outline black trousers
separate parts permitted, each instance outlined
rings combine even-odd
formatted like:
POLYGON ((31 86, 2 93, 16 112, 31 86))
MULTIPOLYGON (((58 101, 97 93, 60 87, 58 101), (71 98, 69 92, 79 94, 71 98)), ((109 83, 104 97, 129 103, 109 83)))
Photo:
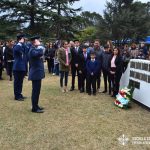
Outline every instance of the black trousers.
POLYGON ((6 66, 7 71, 7 75, 9 75, 11 79, 12 75, 13 63, 14 62, 7 62, 7 68, 6 66))
POLYGON ((54 59, 47 59, 48 72, 51 73, 53 73, 54 67, 54 59))
POLYGON ((41 80, 33 80, 32 83, 32 94, 31 98, 32 102, 32 110, 35 111, 38 109, 39 109, 38 102, 39 102, 39 98, 41 87, 41 80))
POLYGON ((107 81, 109 85, 109 93, 111 93, 111 81, 110 74, 107 70, 103 70, 104 84, 104 89, 107 93, 107 81))
POLYGON ((25 71, 15 71, 13 72, 14 78, 14 91, 15 99, 17 99, 22 98, 22 94, 23 80, 25 75, 25 71))
POLYGON ((82 71, 82 73, 79 73, 78 78, 80 82, 79 81, 80 86, 79 84, 80 90, 84 91, 86 87, 86 91, 88 91, 87 82, 87 75, 86 71, 82 71), (86 83, 85 84, 85 82, 86 82, 86 83), (85 87, 85 85, 86 85, 86 86, 85 87))
POLYGON ((65 71, 60 71, 60 86, 63 87, 63 79, 64 81, 65 86, 67 86, 68 82, 68 76, 69 72, 65 71), (64 79, 65 77, 65 81, 64 79))
POLYGON ((97 89, 100 89, 101 79, 101 71, 100 71, 97 76, 97 80, 96 78, 97 84, 97 89))
MULTIPOLYGON (((113 91, 113 96, 116 96, 118 94, 120 85, 121 74, 119 73, 115 73, 117 74, 110 74, 111 80, 113 91)), ((114 68, 110 69, 113 71, 114 71, 114 68)))
POLYGON ((87 81, 88 91, 87 92, 91 94, 91 86, 93 89, 93 94, 97 93, 96 92, 96 82, 97 76, 93 75, 94 76, 90 75, 87 75, 87 81))
MULTIPOLYGON (((78 69, 74 64, 72 65, 71 65, 72 79, 72 86, 71 86, 74 90, 75 86, 75 80, 76 74, 79 75, 78 69)), ((81 86, 80 88, 81 84, 79 78, 78 79, 78 88, 80 91, 81 86)))
POLYGON ((0 78, 2 78, 2 75, 3 67, 2 63, 0 63, 0 78))

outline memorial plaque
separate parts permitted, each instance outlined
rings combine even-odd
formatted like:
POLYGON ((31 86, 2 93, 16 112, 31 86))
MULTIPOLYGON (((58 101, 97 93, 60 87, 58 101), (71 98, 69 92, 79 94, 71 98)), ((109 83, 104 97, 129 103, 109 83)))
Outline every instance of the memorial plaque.
POLYGON ((142 66, 142 70, 147 71, 148 71, 148 66, 149 68, 148 64, 143 63, 142 66))
POLYGON ((130 71, 130 77, 134 77, 133 78, 135 77, 135 72, 134 71, 130 71))
POLYGON ((140 69, 141 71, 142 67, 142 63, 136 62, 136 69, 140 69))
POLYGON ((135 68, 136 66, 135 62, 131 62, 130 67, 131 68, 135 68))
POLYGON ((145 81, 146 83, 147 81, 148 76, 146 74, 142 74, 141 80, 145 81))
POLYGON ((133 80, 129 80, 129 86, 134 87, 134 83, 133 80))
POLYGON ((133 80, 129 80, 129 84, 130 86, 135 88, 140 89, 140 82, 138 82, 133 80))
POLYGON ((150 76, 148 76, 148 83, 150 83, 150 76))
POLYGON ((135 81, 135 88, 140 89, 140 82, 135 81))
POLYGON ((136 80, 137 79, 141 79, 141 73, 136 72, 135 75, 136 80))

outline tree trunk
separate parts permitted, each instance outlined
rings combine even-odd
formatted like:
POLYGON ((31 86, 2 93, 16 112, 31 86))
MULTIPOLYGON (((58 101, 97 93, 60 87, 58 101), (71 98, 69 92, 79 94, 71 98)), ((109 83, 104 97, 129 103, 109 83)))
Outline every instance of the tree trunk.
POLYGON ((36 0, 30 0, 31 5, 30 18, 30 27, 31 33, 34 33, 35 23, 35 11, 34 13, 35 5, 34 7, 36 0))

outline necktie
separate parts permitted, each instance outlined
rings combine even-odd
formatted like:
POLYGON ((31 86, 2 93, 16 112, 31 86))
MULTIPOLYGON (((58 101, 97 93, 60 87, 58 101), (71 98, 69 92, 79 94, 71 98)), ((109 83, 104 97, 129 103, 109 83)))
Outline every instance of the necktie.
POLYGON ((84 57, 86 60, 86 53, 84 53, 84 57))

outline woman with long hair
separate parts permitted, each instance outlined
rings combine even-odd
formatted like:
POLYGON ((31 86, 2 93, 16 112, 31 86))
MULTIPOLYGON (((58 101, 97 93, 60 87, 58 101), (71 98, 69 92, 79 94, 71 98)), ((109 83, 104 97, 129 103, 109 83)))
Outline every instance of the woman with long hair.
POLYGON ((118 94, 120 81, 122 75, 123 69, 123 63, 122 58, 120 54, 120 49, 117 47, 115 47, 113 51, 112 57, 111 57, 109 65, 110 76, 113 89, 113 94, 112 96, 114 97, 118 94))
POLYGON ((68 42, 67 41, 63 41, 62 44, 61 48, 58 49, 58 58, 59 62, 60 76, 60 86, 63 93, 66 92, 68 92, 67 86, 68 82, 68 78, 70 66, 71 58, 71 54, 70 50, 68 46, 68 42), (65 83, 65 87, 63 83, 63 81, 65 83), (64 79, 65 77, 65 81, 64 79))

